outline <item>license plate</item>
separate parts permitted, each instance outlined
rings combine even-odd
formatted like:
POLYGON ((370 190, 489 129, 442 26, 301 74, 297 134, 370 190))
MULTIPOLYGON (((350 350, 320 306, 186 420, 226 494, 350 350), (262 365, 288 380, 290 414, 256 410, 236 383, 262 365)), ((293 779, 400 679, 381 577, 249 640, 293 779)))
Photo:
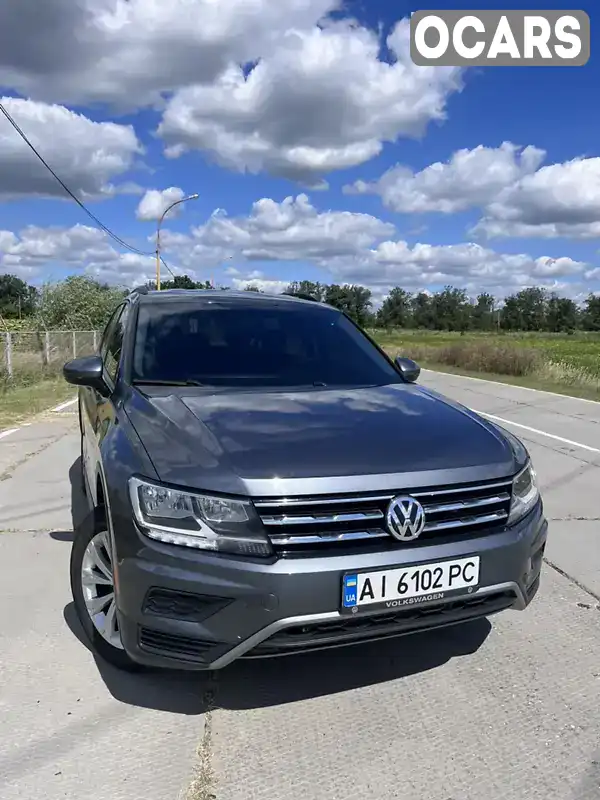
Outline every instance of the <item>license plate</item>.
POLYGON ((342 600, 341 611, 354 613, 363 608, 390 610, 443 599, 449 596, 472 593, 479 585, 480 560, 479 555, 456 560, 400 567, 383 571, 363 572, 346 574, 343 579, 342 600))

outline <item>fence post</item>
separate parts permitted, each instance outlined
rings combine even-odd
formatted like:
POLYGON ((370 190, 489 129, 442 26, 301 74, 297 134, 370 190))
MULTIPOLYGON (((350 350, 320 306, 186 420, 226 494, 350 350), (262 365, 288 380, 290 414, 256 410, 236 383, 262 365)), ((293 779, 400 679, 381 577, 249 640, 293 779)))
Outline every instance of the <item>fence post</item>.
POLYGON ((50 362, 50 334, 46 330, 44 340, 44 362, 47 367, 50 362))
POLYGON ((9 378, 12 379, 13 377, 12 349, 12 337, 11 332, 6 331, 5 336, 5 358, 6 370, 9 378))
POLYGON ((93 347, 94 353, 96 353, 98 348, 97 341, 97 332, 95 329, 93 332, 93 347))
POLYGON ((72 330, 72 344, 73 358, 76 358, 77 354, 77 348, 76 331, 72 330))

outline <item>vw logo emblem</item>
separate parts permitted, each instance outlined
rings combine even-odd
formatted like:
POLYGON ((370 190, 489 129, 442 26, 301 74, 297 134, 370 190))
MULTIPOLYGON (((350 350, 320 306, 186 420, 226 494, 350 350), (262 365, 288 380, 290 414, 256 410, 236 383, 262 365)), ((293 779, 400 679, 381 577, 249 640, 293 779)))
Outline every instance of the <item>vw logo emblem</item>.
POLYGON ((400 541, 411 541, 419 537, 424 529, 426 522, 424 510, 420 503, 414 498, 407 496, 399 496, 392 499, 389 504, 386 514, 386 525, 391 535, 400 541))

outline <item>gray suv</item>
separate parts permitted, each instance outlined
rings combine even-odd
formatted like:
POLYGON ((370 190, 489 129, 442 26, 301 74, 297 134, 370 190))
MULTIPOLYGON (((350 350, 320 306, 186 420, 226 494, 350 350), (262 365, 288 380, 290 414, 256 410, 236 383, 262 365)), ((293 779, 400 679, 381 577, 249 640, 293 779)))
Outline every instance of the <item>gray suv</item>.
POLYGON ((104 659, 126 670, 147 666, 216 670, 241 657, 276 656, 374 640, 465 622, 510 608, 525 610, 538 589, 547 528, 534 470, 525 446, 511 434, 431 390, 415 385, 420 369, 409 359, 392 360, 343 313, 326 305, 297 298, 230 291, 133 291, 112 314, 97 354, 64 365, 65 380, 78 386, 82 473, 91 514, 75 535, 71 558, 71 581, 75 607, 93 646, 104 659))

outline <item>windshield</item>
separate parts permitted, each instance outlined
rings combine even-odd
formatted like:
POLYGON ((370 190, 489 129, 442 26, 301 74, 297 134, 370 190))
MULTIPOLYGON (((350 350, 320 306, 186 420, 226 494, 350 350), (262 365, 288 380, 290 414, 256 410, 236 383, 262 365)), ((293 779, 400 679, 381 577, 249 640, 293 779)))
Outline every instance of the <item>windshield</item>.
POLYGON ((139 313, 133 361, 133 382, 195 382, 209 386, 232 387, 284 387, 325 386, 329 387, 368 386, 403 382, 394 368, 356 327, 341 314, 321 307, 287 304, 192 305, 177 303, 160 306, 141 305, 139 313))

